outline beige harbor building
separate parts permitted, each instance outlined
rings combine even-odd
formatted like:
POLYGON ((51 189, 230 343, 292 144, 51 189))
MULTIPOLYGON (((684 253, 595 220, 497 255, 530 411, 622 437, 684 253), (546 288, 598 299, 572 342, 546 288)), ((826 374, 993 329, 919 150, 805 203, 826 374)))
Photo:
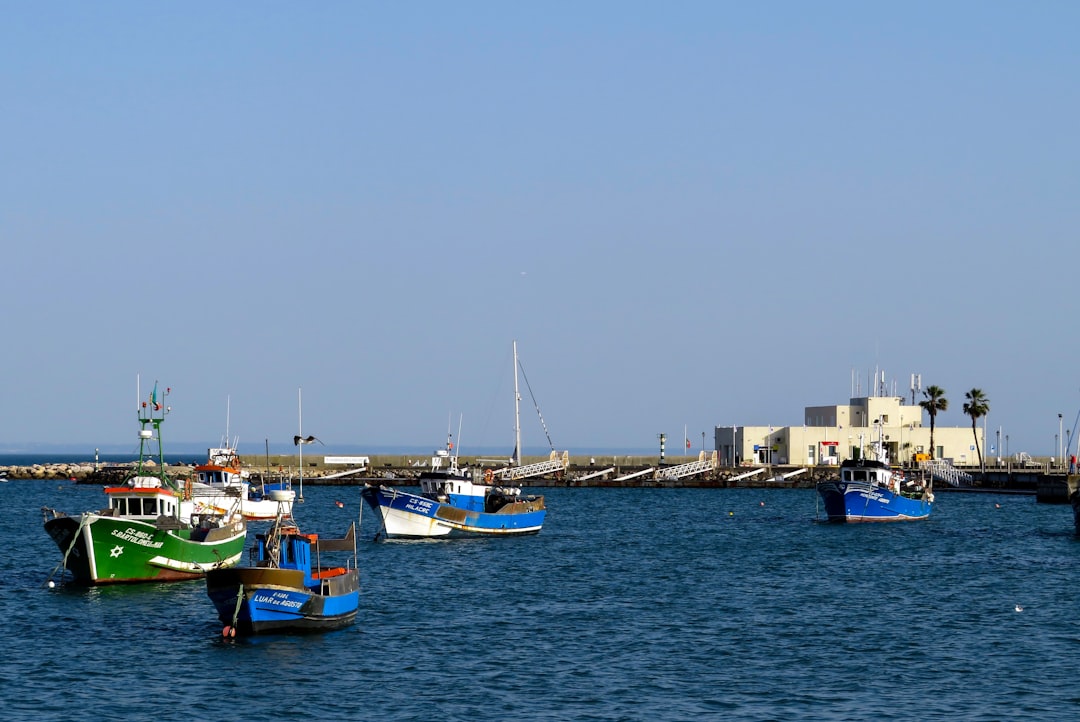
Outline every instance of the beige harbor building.
MULTIPOLYGON (((844 460, 869 455, 870 445, 881 436, 892 463, 909 465, 930 455, 930 437, 929 416, 918 404, 904 404, 905 398, 894 396, 866 396, 851 398, 847 405, 817 406, 805 407, 803 425, 782 427, 764 426, 715 426, 715 445, 721 465, 775 464, 780 465, 837 465, 844 460)), ((955 466, 977 466, 979 460, 975 445, 977 435, 979 448, 986 457, 983 427, 947 427, 935 423, 933 458, 948 460, 955 466)))

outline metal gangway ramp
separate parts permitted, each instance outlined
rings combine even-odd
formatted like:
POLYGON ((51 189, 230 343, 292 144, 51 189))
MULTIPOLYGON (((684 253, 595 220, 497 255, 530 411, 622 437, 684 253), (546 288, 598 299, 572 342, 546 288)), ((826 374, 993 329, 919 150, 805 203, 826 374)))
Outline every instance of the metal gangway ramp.
POLYGON ((672 481, 718 469, 718 455, 716 450, 708 454, 703 450, 699 454, 698 460, 670 467, 665 468, 657 472, 656 479, 672 481))
POLYGON ((969 473, 958 470, 947 460, 931 460, 920 462, 920 467, 930 472, 932 479, 946 482, 952 486, 956 487, 966 484, 970 485, 972 481, 972 477, 969 473))
POLYGON ((324 456, 324 464, 331 465, 350 465, 356 467, 350 469, 322 476, 321 479, 330 479, 339 478, 367 471, 370 465, 370 458, 367 456, 324 456))
POLYGON ((631 473, 623 476, 618 477, 613 481, 617 482, 621 482, 646 475, 654 472, 656 470, 652 467, 636 472, 631 473))
POLYGON ((566 471, 570 465, 569 451, 558 452, 552 451, 547 461, 521 466, 504 468, 495 472, 495 476, 503 483, 554 473, 566 471))

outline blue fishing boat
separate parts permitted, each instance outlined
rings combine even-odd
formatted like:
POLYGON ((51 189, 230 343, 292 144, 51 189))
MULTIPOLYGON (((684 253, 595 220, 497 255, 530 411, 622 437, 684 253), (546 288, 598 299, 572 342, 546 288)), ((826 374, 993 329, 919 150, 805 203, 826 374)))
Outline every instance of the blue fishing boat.
POLYGON ((277 491, 270 494, 280 499, 279 513, 266 533, 256 535, 256 544, 251 548, 252 565, 210 571, 206 577, 207 592, 223 625, 222 636, 229 637, 285 632, 327 631, 350 625, 355 621, 359 603, 359 581, 354 522, 343 538, 321 539, 318 534, 301 533, 291 516, 281 511, 285 503, 292 501, 291 493, 277 491), (335 552, 347 556, 342 566, 326 563, 335 552))
POLYGON ((884 445, 880 439, 871 445, 871 452, 876 458, 847 459, 841 463, 839 479, 819 482, 816 487, 822 500, 828 522, 861 522, 914 520, 926 518, 930 513, 934 499, 931 482, 920 479, 907 479, 901 469, 890 467, 884 445))
POLYGON ((524 495, 519 487, 497 484, 494 472, 489 468, 481 474, 478 470, 458 467, 457 458, 449 449, 437 452, 432 458, 431 468, 421 473, 419 479, 421 493, 417 494, 390 487, 366 485, 361 494, 364 501, 379 514, 382 526, 381 534, 388 538, 463 536, 488 536, 534 534, 541 530, 546 513, 543 496, 524 495))
POLYGON ((569 465, 569 453, 552 451, 548 461, 522 466, 519 403, 517 346, 514 342, 515 447, 507 467, 496 469, 460 468, 449 433, 446 448, 435 452, 429 469, 419 475, 420 493, 416 494, 392 487, 367 484, 361 493, 362 499, 378 514, 382 527, 380 534, 386 537, 509 536, 539 533, 547 513, 543 496, 523 494, 515 482, 528 477, 551 473, 562 473, 569 465))

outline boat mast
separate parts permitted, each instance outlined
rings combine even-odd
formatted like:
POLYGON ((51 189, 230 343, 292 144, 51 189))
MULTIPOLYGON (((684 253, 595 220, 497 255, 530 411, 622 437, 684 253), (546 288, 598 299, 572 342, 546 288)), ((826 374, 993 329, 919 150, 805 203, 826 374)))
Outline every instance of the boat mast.
POLYGON ((302 388, 298 388, 298 432, 300 441, 297 445, 299 450, 299 501, 303 503, 303 450, 302 419, 302 388))
POLYGON ((515 444, 514 457, 511 462, 515 466, 521 466, 521 436, 519 406, 520 398, 518 382, 518 363, 516 345, 516 340, 513 340, 514 381, 515 421, 515 444))
MULTIPOLYGON (((153 444, 156 443, 157 468, 155 474, 161 481, 163 487, 175 488, 175 483, 166 475, 161 434, 161 425, 166 414, 171 411, 171 407, 166 406, 165 399, 172 390, 168 387, 158 400, 157 381, 148 400, 144 401, 139 398, 137 410, 140 424, 139 439, 140 443, 138 464, 136 468, 136 477, 145 475, 144 465, 154 456, 153 444)), ((137 375, 137 394, 141 396, 140 381, 137 375)))

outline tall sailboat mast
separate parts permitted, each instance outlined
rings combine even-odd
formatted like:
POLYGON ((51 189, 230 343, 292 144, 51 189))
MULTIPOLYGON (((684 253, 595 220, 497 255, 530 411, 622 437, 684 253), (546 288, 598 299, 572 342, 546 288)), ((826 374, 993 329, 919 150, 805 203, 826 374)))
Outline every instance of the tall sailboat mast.
POLYGON ((514 383, 515 419, 515 446, 513 462, 514 466, 520 466, 522 453, 521 446, 521 435, 519 406, 520 398, 518 382, 518 365, 516 345, 516 340, 513 340, 514 383))
POLYGON ((303 491, 303 469, 302 414, 302 388, 298 388, 298 433, 301 440, 297 445, 299 450, 299 501, 304 502, 303 491))

